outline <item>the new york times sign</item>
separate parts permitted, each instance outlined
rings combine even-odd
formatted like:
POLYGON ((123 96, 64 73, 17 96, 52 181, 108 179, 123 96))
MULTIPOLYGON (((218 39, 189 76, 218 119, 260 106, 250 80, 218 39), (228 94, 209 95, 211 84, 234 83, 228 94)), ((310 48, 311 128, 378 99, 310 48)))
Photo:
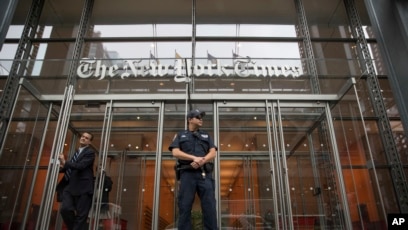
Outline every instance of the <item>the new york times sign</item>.
POLYGON ((122 65, 115 64, 109 65, 103 64, 103 60, 91 59, 81 59, 77 71, 77 75, 81 78, 97 78, 99 81, 107 78, 118 78, 122 79, 144 77, 142 78, 155 77, 174 77, 175 82, 184 82, 189 79, 185 76, 193 74, 197 77, 232 77, 232 76, 244 78, 251 77, 289 77, 296 78, 300 77, 300 67, 294 66, 259 65, 255 62, 248 58, 249 59, 235 59, 233 65, 222 65, 219 60, 214 63, 192 65, 191 60, 176 59, 173 65, 159 63, 156 61, 151 61, 148 63, 142 63, 142 60, 124 60, 122 65))

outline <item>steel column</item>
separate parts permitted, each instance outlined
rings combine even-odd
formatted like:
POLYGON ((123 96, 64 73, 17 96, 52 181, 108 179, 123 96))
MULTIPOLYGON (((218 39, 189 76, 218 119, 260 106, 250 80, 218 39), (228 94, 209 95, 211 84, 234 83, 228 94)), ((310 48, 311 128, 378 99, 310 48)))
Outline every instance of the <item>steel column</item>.
POLYGON ((295 0, 295 4, 298 18, 299 22, 297 29, 298 36, 303 38, 303 47, 299 47, 299 51, 305 51, 305 54, 301 55, 306 57, 306 66, 309 72, 312 90, 312 93, 317 94, 321 94, 319 83, 317 69, 314 56, 313 49, 310 36, 306 15, 303 5, 302 0, 295 0))
POLYGON ((367 74, 367 84, 369 97, 375 114, 378 118, 378 125, 379 133, 381 137, 389 166, 390 166, 390 171, 396 194, 396 199, 398 199, 399 208, 402 213, 408 213, 408 186, 400 156, 397 150, 395 141, 385 105, 379 82, 375 70, 371 55, 370 54, 368 45, 364 35, 360 18, 356 8, 354 0, 344 0, 346 10, 352 29, 352 34, 357 40, 357 47, 362 68, 366 68, 364 72, 367 74))
MULTIPOLYGON (((17 99, 17 95, 19 83, 21 78, 26 75, 29 62, 36 58, 36 57, 29 56, 32 48, 32 44, 31 40, 35 37, 40 17, 44 4, 44 0, 34 0, 32 4, 26 20, 20 41, 14 59, 13 63, 11 67, 10 72, 5 85, 4 91, 0 100, 0 143, 4 143, 5 141, 7 131, 10 124, 13 107, 17 99)), ((1 154, 3 146, 0 146, 0 154, 1 154)))

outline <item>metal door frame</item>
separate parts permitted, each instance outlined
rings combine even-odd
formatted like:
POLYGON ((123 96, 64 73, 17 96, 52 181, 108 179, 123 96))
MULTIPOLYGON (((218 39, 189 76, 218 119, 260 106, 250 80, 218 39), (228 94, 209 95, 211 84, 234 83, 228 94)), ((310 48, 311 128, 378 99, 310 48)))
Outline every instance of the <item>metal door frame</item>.
MULTIPOLYGON (((104 174, 106 173, 106 166, 109 147, 109 141, 111 133, 113 114, 113 108, 158 108, 157 142, 156 145, 157 147, 155 157, 156 164, 155 169, 154 195, 153 202, 153 213, 152 230, 158 229, 159 211, 160 179, 161 172, 162 150, 163 123, 164 111, 164 102, 157 103, 153 102, 117 102, 110 100, 106 105, 103 126, 101 134, 101 140, 97 171, 96 176, 96 181, 97 181, 94 192, 94 198, 92 203, 92 207, 98 207, 101 203, 104 174)), ((90 229, 97 230, 100 214, 100 209, 90 210, 94 218, 91 219, 90 229)))
MULTIPOLYGON (((279 100, 271 102, 272 112, 274 112, 276 107, 278 114, 272 114, 272 120, 278 115, 278 127, 275 128, 279 129, 281 141, 280 146, 282 154, 286 155, 285 150, 285 146, 283 134, 283 130, 281 116, 281 108, 289 107, 292 108, 321 108, 323 112, 321 114, 327 122, 328 132, 329 142, 330 140, 331 151, 333 154, 334 162, 336 170, 336 175, 339 183, 338 187, 340 193, 339 195, 341 198, 339 202, 342 206, 345 215, 343 215, 345 223, 344 224, 347 229, 352 229, 352 224, 346 192, 341 165, 335 134, 334 128, 332 120, 331 110, 329 102, 282 102, 279 100)), ((286 181, 286 188, 289 192, 289 179, 286 173, 285 179, 286 181)), ((286 226, 290 229, 294 229, 293 222, 289 220, 289 226, 286 226)), ((293 218, 293 214, 291 210, 288 210, 288 218, 293 218)), ((290 207, 290 193, 288 193, 287 205, 290 207)), ((288 170, 285 164, 283 170, 288 170)), ((283 160, 286 162, 286 159, 283 160)), ((285 173, 284 171, 281 173, 285 173)))
MULTIPOLYGON (((341 199, 341 203, 346 214, 344 216, 345 220, 345 224, 350 230, 352 227, 351 220, 349 215, 349 207, 347 201, 346 191, 344 183, 343 176, 341 169, 341 164, 339 156, 329 102, 282 102, 279 100, 266 101, 238 102, 218 101, 214 103, 214 112, 213 116, 214 124, 214 141, 217 146, 220 142, 219 137, 219 123, 219 108, 228 107, 247 107, 251 108, 256 107, 264 107, 266 112, 267 136, 269 148, 269 154, 271 173, 271 185, 276 185, 275 177, 272 176, 275 172, 279 174, 282 180, 278 182, 278 186, 272 186, 273 192, 274 206, 275 210, 278 210, 278 206, 287 207, 284 214, 289 218, 293 218, 291 207, 290 191, 288 174, 286 173, 287 167, 285 158, 283 158, 282 167, 275 169, 274 162, 274 151, 282 151, 282 155, 286 155, 281 116, 281 108, 287 107, 312 108, 322 108, 322 115, 327 122, 327 124, 329 131, 329 136, 336 169, 336 173, 339 181, 339 188, 341 199), (288 191, 286 198, 278 204, 277 194, 276 189, 280 189, 281 192, 288 191)), ((215 180, 219 182, 216 184, 217 216, 219 227, 221 223, 221 206, 220 187, 219 183, 220 179, 220 157, 215 158, 215 180)), ((294 230, 293 221, 288 221, 286 228, 294 230)), ((278 220, 278 213, 275 211, 275 219, 278 220)), ((279 225, 278 221, 276 221, 276 225, 279 225)))
MULTIPOLYGON (((214 103, 214 113, 213 117, 214 123, 214 141, 216 146, 219 146, 220 140, 219 138, 220 134, 219 117, 220 113, 219 108, 228 107, 252 108, 254 107, 265 108, 265 114, 267 127, 266 128, 268 144, 268 148, 270 163, 271 173, 274 171, 272 161, 273 163, 272 149, 271 140, 272 140, 270 127, 269 110, 270 106, 267 101, 258 100, 260 101, 245 102, 225 101, 220 102, 220 101, 214 103)), ((216 203, 217 211, 217 216, 218 226, 221 226, 221 204, 220 183, 219 185, 220 179, 220 157, 218 152, 218 157, 215 158, 215 173, 214 177, 216 181, 215 185, 215 192, 217 204, 216 203)), ((274 177, 271 176, 271 182, 273 194, 274 206, 277 207, 276 200, 276 193, 275 182, 274 177)))

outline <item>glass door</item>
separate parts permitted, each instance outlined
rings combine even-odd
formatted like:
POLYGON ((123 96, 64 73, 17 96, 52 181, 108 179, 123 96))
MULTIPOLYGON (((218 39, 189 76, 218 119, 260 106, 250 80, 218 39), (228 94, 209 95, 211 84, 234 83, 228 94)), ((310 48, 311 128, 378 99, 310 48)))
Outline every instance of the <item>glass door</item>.
POLYGON ((218 173, 220 205, 219 206, 219 224, 222 229, 273 229, 275 225, 277 215, 276 194, 277 188, 274 179, 271 175, 271 133, 269 129, 269 122, 265 103, 252 103, 248 104, 228 103, 217 104, 218 120, 218 126, 219 168, 218 173))
POLYGON ((279 103, 274 103, 271 115, 274 147, 273 152, 274 176, 278 185, 277 195, 278 193, 279 219, 278 224, 284 228, 293 229, 312 229, 316 228, 327 229, 351 229, 351 222, 348 215, 349 211, 343 177, 329 106, 325 103, 279 103))
POLYGON ((342 174, 329 107, 324 103, 283 103, 275 102, 271 103, 266 101, 265 103, 241 103, 225 102, 217 104, 218 120, 216 124, 219 150, 219 164, 217 179, 219 183, 219 220, 221 229, 235 228, 254 229, 312 229, 316 227, 338 229, 347 229, 351 227, 350 222, 346 214, 348 210, 347 199, 342 174))
MULTIPOLYGON (((187 128, 186 114, 188 109, 183 102, 177 103, 166 103, 164 109, 163 136, 162 141, 163 150, 161 158, 161 164, 160 171, 155 173, 160 176, 160 184, 156 185, 160 188, 160 200, 158 208, 158 225, 156 229, 160 230, 169 229, 177 229, 178 210, 177 201, 178 188, 179 184, 176 178, 175 169, 176 159, 168 149, 174 138, 177 133, 187 128)), ((208 103, 192 104, 191 108, 197 108, 206 112, 206 114, 203 120, 203 125, 202 129, 209 133, 214 138, 214 119, 213 121, 214 115, 213 104, 206 102, 208 103)), ((201 208, 201 204, 198 196, 196 196, 192 209, 192 225, 193 229, 202 229, 203 227, 201 208)))
POLYGON ((160 103, 155 105, 139 103, 128 103, 110 102, 107 106, 105 117, 104 126, 101 137, 101 144, 97 176, 97 191, 94 197, 94 207, 100 207, 92 210, 92 223, 93 229, 144 229, 151 229, 154 223, 155 213, 154 203, 156 190, 155 183, 157 179, 155 177, 158 163, 156 158, 160 151, 157 143, 159 139, 160 103))

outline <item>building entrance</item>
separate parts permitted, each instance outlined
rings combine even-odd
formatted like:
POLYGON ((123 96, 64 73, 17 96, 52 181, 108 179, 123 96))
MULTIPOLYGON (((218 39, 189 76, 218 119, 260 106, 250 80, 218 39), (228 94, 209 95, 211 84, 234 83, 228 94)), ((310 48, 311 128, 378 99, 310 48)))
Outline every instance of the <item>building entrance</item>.
MULTIPOLYGON (((350 215, 340 163, 329 106, 325 103, 300 103, 273 101, 254 101, 250 102, 216 101, 212 102, 192 104, 194 108, 198 108, 206 112, 203 129, 211 134, 218 148, 218 156, 215 161, 215 174, 218 223, 221 229, 235 228, 256 229, 278 229, 313 228, 319 225, 322 229, 331 228, 348 229, 350 215)), ((177 184, 174 167, 176 161, 168 149, 175 134, 186 127, 185 104, 181 101, 177 103, 163 102, 110 102, 94 104, 74 104, 70 115, 69 130, 65 152, 67 154, 75 149, 77 137, 73 134, 90 131, 95 135, 94 146, 98 152, 96 166, 96 186, 93 209, 90 215, 90 226, 94 229, 102 225, 107 229, 173 229, 177 222, 177 184), (111 188, 107 189, 104 184, 107 175, 112 181, 111 188)), ((58 213, 58 204, 53 197, 54 185, 48 181, 51 177, 46 177, 49 170, 47 158, 38 162, 39 170, 38 176, 48 187, 42 186, 51 191, 50 196, 41 198, 42 190, 33 188, 33 192, 24 192, 31 206, 20 206, 27 215, 27 223, 34 227, 49 220, 50 229, 64 229, 58 213), (51 202, 52 210, 46 210, 47 202, 51 202), (32 207, 36 207, 41 215, 37 215, 32 207)), ((200 229, 202 222, 198 196, 193 206, 193 224, 200 229)), ((51 152, 53 135, 45 135, 37 141, 48 147, 44 152, 51 152)), ((53 121, 46 130, 53 130, 53 121)), ((52 120, 52 112, 47 119, 52 120)))
POLYGON ((300 227, 313 229, 316 224, 324 228, 345 226, 347 222, 341 214, 349 209, 343 199, 344 190, 336 146, 332 132, 333 127, 330 121, 330 111, 326 105, 320 105, 312 103, 282 103, 278 102, 254 103, 223 103, 217 104, 220 166, 219 173, 221 226, 229 227, 252 226, 263 226, 267 229, 282 228, 291 229, 300 227))
MULTIPOLYGON (((213 136, 218 148, 215 175, 219 226, 226 229, 231 227, 255 229, 293 228, 336 227, 345 227, 348 221, 343 213, 348 211, 347 204, 344 200, 344 189, 337 151, 330 120, 330 111, 325 104, 303 103, 256 102, 250 103, 218 102, 211 104, 196 105, 207 112, 203 128, 213 136)), ((112 103, 106 107, 104 127, 101 133, 101 141, 100 162, 98 175, 102 176, 106 174, 112 178, 114 184, 109 195, 109 216, 96 211, 92 215, 97 222, 129 229, 170 229, 175 227, 177 222, 177 184, 174 171, 175 160, 167 148, 176 132, 185 128, 185 109, 182 105, 158 103, 153 104, 127 103, 112 103)), ((197 196, 193 208, 193 223, 197 228, 202 225, 200 204, 197 196)), ((102 198, 103 188, 98 195, 102 198)))
MULTIPOLYGON (((158 215, 154 206, 155 194, 161 189, 155 186, 155 182, 162 178, 156 177, 157 167, 160 167, 160 161, 155 160, 159 157, 161 151, 158 147, 158 142, 161 132, 159 132, 160 112, 161 104, 156 105, 139 103, 127 103, 109 102, 106 107, 101 138, 98 170, 97 177, 98 192, 95 194, 94 207, 107 207, 104 209, 94 209, 91 213, 91 224, 102 226, 106 229, 150 229, 154 222, 154 218, 158 215), (107 178, 112 180, 111 190, 105 187, 107 178)), ((165 220, 160 220, 162 226, 166 225, 165 220)))

